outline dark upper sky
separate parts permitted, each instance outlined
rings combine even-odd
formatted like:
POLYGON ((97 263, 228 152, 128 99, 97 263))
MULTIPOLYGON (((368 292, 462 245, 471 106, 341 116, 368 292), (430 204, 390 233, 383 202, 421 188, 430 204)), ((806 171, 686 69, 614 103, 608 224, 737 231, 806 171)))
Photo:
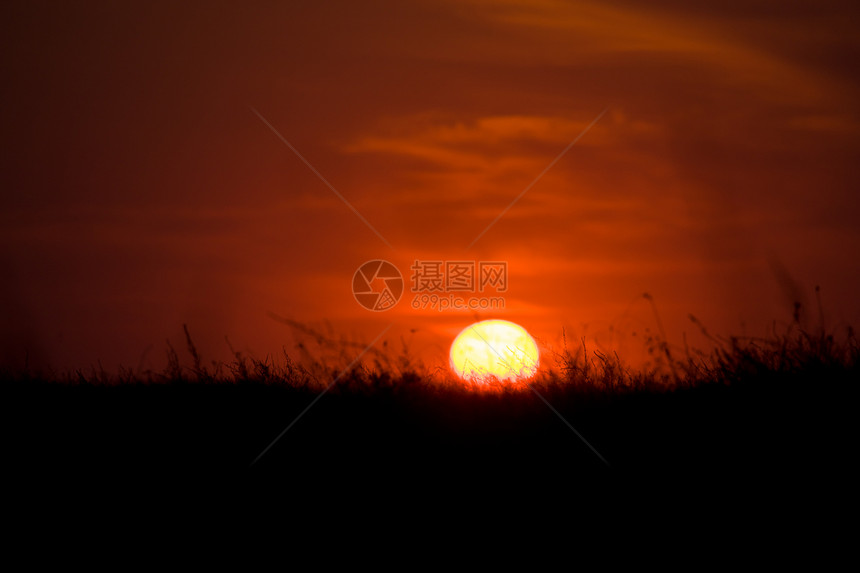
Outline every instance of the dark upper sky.
POLYGON ((562 334, 630 350, 632 333, 656 326, 643 292, 652 293, 673 342, 697 330, 686 318, 692 312, 715 332, 764 334, 773 320, 788 322, 795 298, 814 306, 813 286, 819 284, 829 328, 860 320, 858 146, 860 142, 858 9, 854 2, 449 1, 419 2, 5 2, 0 10, 2 25, 2 154, 0 359, 19 365, 27 349, 31 362, 58 367, 161 364, 165 338, 176 342, 186 322, 208 357, 224 357, 227 334, 235 346, 263 355, 280 350, 290 330, 267 317, 269 311, 370 340, 393 319, 392 341, 414 328, 414 345, 432 362, 475 313, 415 311, 406 296, 395 309, 378 315, 360 308, 350 292, 351 275, 363 261, 385 257, 407 274, 413 260, 505 260, 510 266, 505 311, 480 314, 516 320, 549 345, 562 334), (252 112, 252 106, 306 158, 391 245, 391 250, 252 112), (469 250, 468 245, 605 109, 607 113, 469 250))

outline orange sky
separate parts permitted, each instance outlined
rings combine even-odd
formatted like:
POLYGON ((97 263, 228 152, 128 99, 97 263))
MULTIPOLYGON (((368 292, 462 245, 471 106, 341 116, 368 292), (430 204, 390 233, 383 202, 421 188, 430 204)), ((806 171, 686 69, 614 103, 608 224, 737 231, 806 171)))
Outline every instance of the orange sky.
POLYGON ((408 2, 167 3, 3 3, 2 12, 2 164, 0 364, 20 365, 27 350, 31 364, 59 368, 163 365, 166 338, 180 346, 186 322, 207 359, 227 357, 226 334, 235 347, 263 356, 292 345, 291 330, 267 316, 270 312, 368 341, 393 322, 387 337, 395 347, 404 335, 426 361, 443 363, 452 337, 476 317, 512 319, 528 328, 545 347, 558 344, 563 327, 569 339, 634 353, 644 329, 657 327, 644 291, 653 295, 671 342, 698 341, 690 312, 718 334, 764 334, 773 320, 787 323, 795 297, 814 305, 813 287, 820 284, 828 327, 860 323, 858 148, 860 142, 858 9, 853 2, 679 2, 506 0, 408 2), (393 310, 373 314, 357 304, 350 290, 353 273, 365 260, 391 260, 407 277, 413 260, 507 260, 509 281, 505 311, 492 313, 415 311, 408 292, 393 310), (470 249, 469 244, 605 109, 607 113, 470 249), (390 249, 260 120, 253 107, 394 247, 390 249))

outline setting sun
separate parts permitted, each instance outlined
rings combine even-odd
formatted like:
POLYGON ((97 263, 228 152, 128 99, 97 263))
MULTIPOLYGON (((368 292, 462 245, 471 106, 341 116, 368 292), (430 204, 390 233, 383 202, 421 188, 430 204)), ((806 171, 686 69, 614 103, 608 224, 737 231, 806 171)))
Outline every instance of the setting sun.
POLYGON ((502 320, 487 320, 470 325, 461 331, 452 344, 450 352, 450 367, 461 378, 484 383, 494 377, 501 381, 514 381, 529 378, 536 373, 539 361, 538 349, 534 340, 524 328, 511 322, 502 320))

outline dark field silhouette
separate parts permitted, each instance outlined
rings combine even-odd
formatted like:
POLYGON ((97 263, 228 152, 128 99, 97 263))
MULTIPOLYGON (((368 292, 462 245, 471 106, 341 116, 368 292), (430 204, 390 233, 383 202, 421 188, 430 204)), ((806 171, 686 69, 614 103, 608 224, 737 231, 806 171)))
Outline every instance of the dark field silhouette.
POLYGON ((837 472, 851 461, 849 437, 855 435, 855 389, 858 379, 858 345, 852 329, 837 335, 806 332, 794 324, 783 334, 765 339, 716 339, 713 353, 673 352, 658 338, 652 339, 653 363, 639 372, 625 367, 618 358, 582 346, 545 358, 543 372, 526 386, 466 385, 444 372, 430 372, 403 355, 391 360, 382 352, 370 352, 348 372, 333 358, 295 363, 286 355, 281 359, 252 360, 238 353, 230 364, 204 364, 188 335, 186 361, 168 347, 169 366, 162 372, 75 372, 55 376, 5 372, 3 384, 7 466, 14 472, 49 471, 62 475, 90 475, 102 478, 147 474, 174 476, 189 472, 276 474, 287 480, 349 484, 355 480, 461 484, 467 486, 553 483, 590 475, 635 474, 687 480, 694 476, 724 476, 730 479, 749 479, 760 474, 795 476, 800 472, 837 472))

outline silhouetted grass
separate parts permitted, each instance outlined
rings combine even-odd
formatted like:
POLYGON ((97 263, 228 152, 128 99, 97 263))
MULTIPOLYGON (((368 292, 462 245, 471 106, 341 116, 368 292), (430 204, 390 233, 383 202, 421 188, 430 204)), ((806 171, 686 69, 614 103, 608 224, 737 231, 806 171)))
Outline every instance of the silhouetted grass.
POLYGON ((766 338, 710 337, 715 346, 707 351, 671 347, 659 336, 648 340, 652 359, 645 368, 630 369, 618 355, 587 348, 584 342, 543 357, 541 374, 526 384, 464 383, 443 368, 432 371, 411 356, 407 343, 395 353, 386 347, 371 350, 350 368, 345 368, 365 345, 331 338, 303 325, 294 324, 307 338, 295 348, 296 359, 287 350, 279 357, 253 358, 234 350, 230 363, 205 362, 185 327, 185 361, 168 342, 166 369, 108 373, 101 367, 61 374, 26 372, 3 372, 7 422, 11 422, 12 459, 23 466, 60 468, 128 468, 171 471, 205 468, 218 471, 282 471, 292 476, 333 476, 343 472, 417 472, 423 476, 453 470, 480 480, 500 470, 514 476, 594 473, 615 470, 674 472, 766 471, 770 468, 831 467, 845 459, 840 450, 855 429, 851 409, 858 376, 858 343, 850 327, 840 333, 808 332, 795 323, 766 338), (252 462, 271 444, 271 448, 252 467, 252 462))
POLYGON ((643 368, 630 368, 615 352, 607 353, 595 348, 588 349, 584 340, 571 350, 565 341, 564 349, 542 356, 541 370, 536 378, 524 383, 461 381, 446 369, 431 370, 412 356, 405 341, 399 351, 391 351, 384 342, 381 348, 370 348, 364 357, 351 367, 346 367, 365 346, 363 342, 337 340, 303 324, 282 319, 313 341, 297 342, 293 355, 284 348, 280 357, 268 355, 263 359, 247 356, 226 341, 234 357, 231 361, 205 363, 195 345, 187 325, 183 325, 188 360, 185 364, 169 340, 166 344, 167 365, 160 373, 149 369, 136 370, 120 367, 117 372, 107 372, 100 363, 86 371, 52 372, 0 370, 0 375, 7 385, 32 384, 96 385, 100 386, 161 384, 274 385, 317 392, 373 394, 384 392, 422 391, 435 393, 516 395, 537 388, 580 395, 612 396, 634 392, 664 392, 710 385, 754 384, 773 378, 808 378, 811 385, 856 374, 859 350, 853 327, 846 327, 841 333, 809 332, 795 322, 768 337, 715 337, 691 314, 690 319, 715 345, 708 351, 685 348, 670 349, 670 345, 659 336, 651 335, 644 341, 652 360, 643 368))

